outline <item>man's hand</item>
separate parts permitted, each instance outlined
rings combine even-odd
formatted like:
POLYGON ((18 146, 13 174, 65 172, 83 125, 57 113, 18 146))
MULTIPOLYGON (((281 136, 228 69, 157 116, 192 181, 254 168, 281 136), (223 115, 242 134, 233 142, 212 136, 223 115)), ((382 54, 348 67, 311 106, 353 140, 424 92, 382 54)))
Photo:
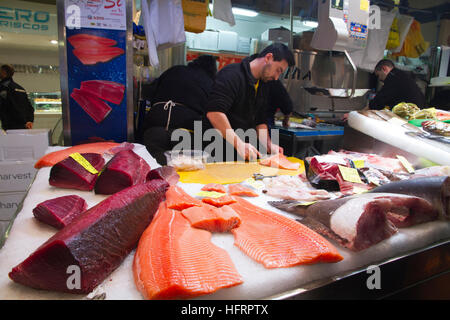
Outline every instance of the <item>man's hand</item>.
POLYGON ((271 143, 269 144, 267 149, 268 153, 273 154, 279 154, 279 153, 283 154, 284 151, 283 148, 275 144, 271 143))
POLYGON ((259 157, 261 156, 257 149, 252 145, 248 143, 246 143, 240 140, 236 144, 236 149, 237 153, 245 160, 254 161, 256 161, 259 155, 259 157))
POLYGON ((25 125, 26 128, 28 129, 32 129, 33 127, 33 122, 27 122, 25 125))

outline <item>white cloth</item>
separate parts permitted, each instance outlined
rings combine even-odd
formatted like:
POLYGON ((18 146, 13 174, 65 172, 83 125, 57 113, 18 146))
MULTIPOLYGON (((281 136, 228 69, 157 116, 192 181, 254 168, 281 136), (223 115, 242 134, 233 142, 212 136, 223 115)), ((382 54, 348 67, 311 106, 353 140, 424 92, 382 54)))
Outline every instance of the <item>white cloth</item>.
POLYGON ((216 19, 221 20, 225 22, 228 22, 230 26, 234 26, 235 25, 235 21, 234 16, 232 12, 232 7, 231 0, 214 0, 213 3, 213 17, 216 19))
POLYGON ((169 48, 185 42, 186 38, 184 30, 184 21, 181 0, 142 0, 142 8, 143 24, 148 45, 150 64, 154 67, 158 67, 159 65, 157 50, 169 48))

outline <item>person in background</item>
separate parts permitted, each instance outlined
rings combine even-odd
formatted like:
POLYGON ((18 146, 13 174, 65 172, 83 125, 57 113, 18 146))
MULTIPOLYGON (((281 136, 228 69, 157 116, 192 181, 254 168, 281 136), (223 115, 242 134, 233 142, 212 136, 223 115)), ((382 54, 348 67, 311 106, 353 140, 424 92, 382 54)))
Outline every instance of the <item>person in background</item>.
POLYGON ((267 83, 268 87, 268 101, 267 122, 269 131, 274 125, 274 118, 276 113, 278 109, 285 115, 282 122, 283 127, 288 128, 289 126, 289 120, 293 110, 293 104, 288 92, 283 84, 279 79, 275 81, 270 81, 267 83))
POLYGON ((400 102, 412 103, 423 109, 425 105, 425 98, 423 94, 412 77, 405 72, 396 68, 392 61, 384 59, 377 63, 374 72, 378 79, 384 83, 382 88, 376 95, 374 99, 369 102, 369 109, 380 110, 387 106, 392 108, 400 102))
POLYGON ((260 153, 253 145, 244 141, 236 134, 235 129, 241 129, 245 131, 249 129, 256 129, 257 134, 260 144, 266 147, 268 153, 274 154, 283 152, 282 148, 272 143, 268 134, 267 119, 267 97, 268 91, 267 82, 277 80, 288 67, 294 65, 295 61, 292 53, 286 45, 279 43, 275 43, 263 49, 260 53, 247 57, 239 63, 227 65, 218 72, 214 85, 209 96, 206 108, 206 118, 203 122, 203 129, 214 128, 218 130, 227 143, 231 145, 239 156, 246 160, 256 160, 260 153))
POLYGON ((14 68, 9 65, 2 65, 0 68, 0 122, 1 120, 3 130, 20 129, 32 129, 34 120, 34 109, 29 100, 25 89, 15 82, 14 82, 12 78, 14 74, 14 68))
POLYGON ((212 87, 217 70, 217 57, 209 55, 202 55, 188 64, 187 66, 181 65, 174 66, 165 71, 161 76, 152 83, 147 94, 150 98, 151 104, 151 108, 146 114, 143 126, 143 142, 152 156, 161 164, 167 163, 163 152, 172 149, 171 132, 176 129, 180 129, 193 130, 195 120, 201 120, 205 112, 208 94, 212 87))

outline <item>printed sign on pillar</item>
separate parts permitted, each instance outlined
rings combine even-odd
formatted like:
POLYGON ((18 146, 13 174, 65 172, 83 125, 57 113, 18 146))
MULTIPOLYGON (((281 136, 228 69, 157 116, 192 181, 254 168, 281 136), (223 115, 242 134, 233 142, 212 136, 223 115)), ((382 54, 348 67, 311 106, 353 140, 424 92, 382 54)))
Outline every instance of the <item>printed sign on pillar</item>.
POLYGON ((65 19, 67 63, 68 100, 68 112, 70 120, 70 133, 72 145, 99 138, 119 142, 127 141, 127 94, 126 90, 127 80, 127 61, 126 57, 127 37, 126 0, 65 0, 65 19))

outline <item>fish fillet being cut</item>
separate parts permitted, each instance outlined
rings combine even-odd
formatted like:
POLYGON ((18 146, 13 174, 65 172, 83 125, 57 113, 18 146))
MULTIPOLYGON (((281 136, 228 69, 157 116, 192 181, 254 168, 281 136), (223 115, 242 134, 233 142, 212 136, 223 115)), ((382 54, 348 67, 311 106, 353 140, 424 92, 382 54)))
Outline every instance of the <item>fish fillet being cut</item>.
POLYGON ((224 206, 225 205, 229 205, 236 202, 236 200, 230 196, 229 195, 225 195, 217 198, 207 197, 206 197, 202 199, 202 202, 218 207, 224 206))
POLYGON ((259 161, 260 164, 266 166, 290 170, 298 170, 300 166, 300 163, 295 163, 288 160, 287 157, 280 153, 259 161))
POLYGON ((163 166, 152 170, 148 172, 147 177, 147 181, 154 179, 162 179, 167 181, 171 186, 177 184, 180 178, 179 174, 177 172, 174 167, 168 166, 163 166))
POLYGON ((200 189, 203 191, 213 191, 221 193, 226 193, 226 190, 224 186, 220 184, 214 183, 210 183, 208 184, 207 184, 200 189))
POLYGON ((136 246, 142 234, 152 220, 156 212, 168 186, 167 182, 160 180, 153 180, 147 183, 136 185, 121 191, 107 198, 78 216, 69 224, 49 239, 20 264, 13 268, 9 275, 13 281, 33 288, 78 294, 90 292, 118 267, 126 257, 136 246))
POLYGON ((65 159, 74 153, 96 153, 102 155, 109 150, 120 145, 119 143, 111 142, 98 142, 92 143, 78 145, 66 148, 62 150, 52 152, 47 154, 43 156, 35 163, 34 167, 37 169, 47 166, 52 166, 61 161, 65 159))
POLYGON ((93 65, 101 62, 105 63, 125 53, 123 49, 117 47, 101 46, 96 46, 86 47, 82 47, 78 47, 73 50, 73 54, 85 65, 93 65))
POLYGON ((188 219, 192 226, 196 228, 207 230, 211 232, 227 232, 234 228, 239 226, 241 222, 239 215, 230 207, 227 205, 218 208, 207 204, 203 205, 205 206, 199 207, 196 206, 188 208, 182 211, 182 215, 187 219, 188 219))
POLYGON ((119 105, 124 97, 125 89, 125 85, 115 82, 111 81, 99 80, 90 80, 86 81, 82 81, 80 86, 80 90, 87 92, 96 97, 103 100, 119 105))
POLYGON ((105 165, 96 182, 94 190, 96 194, 103 194, 110 195, 133 185, 145 182, 147 174, 150 170, 150 167, 144 159, 131 150, 125 150, 118 153, 105 165))
MULTIPOLYGON (((90 172, 81 164, 71 157, 69 157, 54 165, 50 170, 49 183, 52 186, 60 188, 75 189, 85 191, 91 191, 94 187, 99 174, 90 172)), ((103 156, 95 153, 82 153, 81 156, 94 168, 98 171, 102 169, 105 163, 103 156)))
POLYGON ((108 104, 89 93, 75 88, 70 95, 81 107, 96 123, 100 123, 108 116, 112 109, 108 104))
POLYGON ((117 41, 108 38, 87 34, 80 33, 80 34, 73 35, 67 38, 67 41, 75 48, 81 47, 106 46, 113 46, 117 44, 117 41))
POLYGON ((243 186, 240 184, 233 184, 228 186, 228 193, 231 195, 243 196, 254 197, 258 197, 259 195, 249 188, 247 188, 243 186))
POLYGON ((87 205, 86 201, 82 198, 76 195, 69 195, 47 200, 38 204, 33 210, 34 217, 40 221, 56 228, 61 229, 67 225, 76 217, 87 209, 87 205))
POLYGON ((182 188, 172 184, 166 193, 166 200, 168 209, 183 210, 193 206, 197 206, 201 207, 203 205, 201 201, 192 197, 185 192, 182 188))
POLYGON ((153 221, 143 234, 139 242, 133 262, 133 268, 134 280, 137 288, 146 299, 183 299, 212 293, 222 288, 227 288, 241 284, 243 280, 241 276, 237 271, 227 252, 211 243, 211 232, 191 227, 189 222, 177 211, 167 208, 166 203, 162 202, 153 221))
POLYGON ((238 201, 230 205, 241 218, 241 225, 237 228, 231 230, 235 238, 235 245, 251 258, 268 268, 289 267, 297 265, 318 263, 321 262, 337 262, 343 259, 335 247, 319 234, 296 221, 275 213, 258 207, 239 197, 233 197, 238 201))

